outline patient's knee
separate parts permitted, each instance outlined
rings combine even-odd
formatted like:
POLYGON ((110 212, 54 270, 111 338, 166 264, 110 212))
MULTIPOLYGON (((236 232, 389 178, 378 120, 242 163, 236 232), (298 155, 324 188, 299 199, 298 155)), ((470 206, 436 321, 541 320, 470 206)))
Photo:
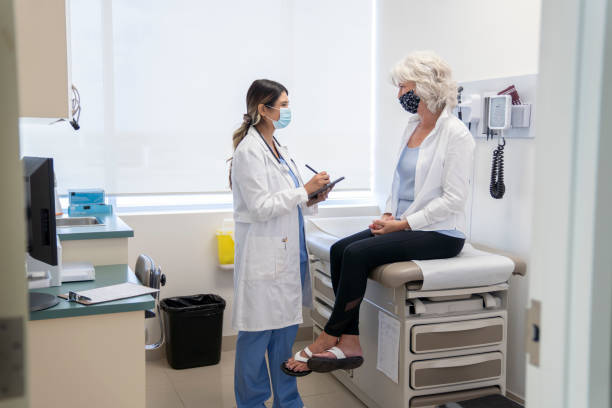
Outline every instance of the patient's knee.
POLYGON ((346 303, 344 311, 347 312, 357 307, 361 302, 363 298, 364 297, 360 297, 360 298, 354 300, 346 303))
POLYGON ((358 257, 360 252, 359 247, 358 245, 354 245, 358 243, 352 243, 345 248, 343 254, 343 260, 354 260, 358 257))
POLYGON ((335 243, 330 247, 330 253, 331 257, 335 256, 336 255, 340 255, 343 251, 343 246, 339 241, 335 243))

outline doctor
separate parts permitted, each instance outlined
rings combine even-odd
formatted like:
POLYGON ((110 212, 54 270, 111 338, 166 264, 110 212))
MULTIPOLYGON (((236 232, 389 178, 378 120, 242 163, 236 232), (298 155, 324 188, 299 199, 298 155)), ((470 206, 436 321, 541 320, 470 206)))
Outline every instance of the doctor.
POLYGON ((291 356, 291 349, 302 319, 302 306, 311 306, 312 298, 302 215, 316 212, 315 204, 326 199, 329 191, 320 194, 314 199, 308 200, 309 195, 329 183, 329 177, 325 172, 317 174, 308 183, 303 184, 299 172, 286 147, 280 145, 274 136, 274 130, 286 127, 291 119, 287 89, 279 83, 268 80, 255 80, 247 92, 247 113, 243 118, 243 124, 233 134, 234 153, 230 170, 230 183, 233 193, 235 232, 235 255, 233 327, 239 331, 236 348, 235 375, 235 395, 238 408, 265 407, 264 402, 270 398, 270 376, 274 395, 274 407, 302 408, 303 404, 298 392, 296 378, 282 374, 281 364, 291 356), (268 352, 269 372, 264 358, 268 352))

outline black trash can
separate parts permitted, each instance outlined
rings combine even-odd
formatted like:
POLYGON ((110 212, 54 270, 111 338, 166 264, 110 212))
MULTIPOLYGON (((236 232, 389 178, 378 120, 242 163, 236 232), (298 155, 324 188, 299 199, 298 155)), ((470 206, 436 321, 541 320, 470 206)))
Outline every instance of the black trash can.
POLYGON ((168 362, 173 369, 181 369, 218 364, 220 360, 221 350, 223 319, 223 313, 226 304, 224 299, 217 295, 211 294, 202 294, 198 295, 166 298, 159 302, 164 315, 166 342, 166 354, 168 362))

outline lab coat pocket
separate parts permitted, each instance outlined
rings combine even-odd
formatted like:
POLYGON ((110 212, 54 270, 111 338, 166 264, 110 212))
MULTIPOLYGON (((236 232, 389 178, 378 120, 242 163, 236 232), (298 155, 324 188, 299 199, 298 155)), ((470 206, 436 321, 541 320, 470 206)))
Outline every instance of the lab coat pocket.
POLYGON ((275 244, 275 263, 276 277, 281 278, 286 272, 288 268, 288 261, 287 238, 280 238, 275 244))
POLYGON ((283 251, 285 246, 281 237, 251 236, 246 249, 246 268, 248 271, 245 275, 245 279, 250 281, 259 280, 274 280, 277 275, 277 270, 282 266, 281 247, 283 251))

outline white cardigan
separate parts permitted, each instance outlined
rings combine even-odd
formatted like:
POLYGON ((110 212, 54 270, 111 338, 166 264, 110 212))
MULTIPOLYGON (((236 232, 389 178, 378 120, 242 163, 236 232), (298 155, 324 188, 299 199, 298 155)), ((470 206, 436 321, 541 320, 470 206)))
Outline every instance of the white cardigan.
MULTIPOLYGON (((408 222, 412 230, 434 231, 439 230, 458 230, 467 236, 465 209, 473 166, 473 159, 475 143, 469 130, 461 121, 445 109, 438 119, 434 128, 421 144, 415 172, 414 201, 399 218, 408 222)), ((416 114, 411 117, 404 133, 397 157, 391 191, 384 212, 396 215, 398 200, 399 178, 397 167, 401 153, 420 120, 416 114)))

